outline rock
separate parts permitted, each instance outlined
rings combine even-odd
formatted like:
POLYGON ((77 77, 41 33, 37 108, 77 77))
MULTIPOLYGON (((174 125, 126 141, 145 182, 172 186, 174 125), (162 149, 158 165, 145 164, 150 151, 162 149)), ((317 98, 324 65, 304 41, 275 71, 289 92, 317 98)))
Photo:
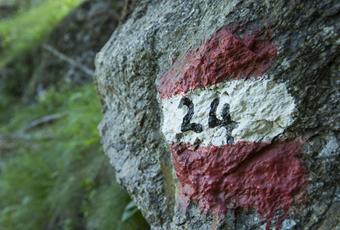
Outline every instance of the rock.
POLYGON ((118 181, 130 194, 153 229, 259 229, 263 228, 304 229, 327 228, 327 223, 334 227, 337 223, 326 217, 331 210, 331 216, 338 216, 336 208, 339 195, 339 111, 338 107, 339 89, 338 71, 339 59, 339 12, 334 1, 263 1, 192 1, 165 0, 139 2, 128 20, 114 32, 111 38, 96 56, 96 84, 101 98, 104 116, 99 126, 104 149, 115 169, 118 181))

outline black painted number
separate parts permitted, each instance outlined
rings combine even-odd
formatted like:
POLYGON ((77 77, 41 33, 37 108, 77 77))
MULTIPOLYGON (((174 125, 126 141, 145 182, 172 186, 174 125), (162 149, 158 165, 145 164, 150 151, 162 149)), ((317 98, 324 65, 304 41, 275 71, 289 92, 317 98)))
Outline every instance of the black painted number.
MULTIPOLYGON (((208 120, 208 127, 210 128, 214 128, 220 126, 225 128, 227 132, 227 143, 229 144, 233 143, 234 139, 231 135, 232 130, 236 127, 236 122, 232 121, 230 113, 230 105, 227 103, 223 105, 222 112, 221 114, 222 120, 218 118, 216 114, 217 108, 219 104, 219 98, 215 98, 211 103, 210 108, 208 120)), ((188 112, 187 113, 184 117, 181 126, 181 131, 184 132, 189 131, 193 131, 197 133, 199 133, 203 131, 203 127, 201 124, 193 123, 190 122, 194 114, 194 105, 192 101, 188 98, 187 97, 183 97, 180 102, 179 108, 180 107, 184 105, 188 108, 188 112)))
POLYGON ((223 105, 222 112, 221 117, 222 115, 222 120, 218 119, 216 115, 216 111, 219 104, 219 98, 215 98, 212 102, 210 108, 209 114, 208 123, 209 128, 213 128, 216 127, 221 126, 225 128, 227 132, 226 142, 231 145, 234 141, 234 139, 231 134, 232 130, 235 128, 236 122, 232 121, 230 113, 230 105, 227 103, 223 105))
POLYGON ((231 117, 229 111, 230 113, 230 105, 227 103, 223 105, 222 114, 221 113, 222 119, 223 120, 218 119, 216 115, 216 111, 219 104, 219 98, 216 98, 212 101, 209 114, 208 123, 209 128, 213 128, 219 126, 225 126, 232 123, 231 117))
POLYGON ((184 116, 183 121, 181 125, 181 130, 182 132, 191 131, 189 130, 199 133, 203 131, 203 128, 201 124, 194 123, 190 123, 191 120, 194 114, 194 105, 190 99, 186 97, 183 97, 180 102, 180 107, 184 105, 188 107, 188 111, 186 115, 184 116))

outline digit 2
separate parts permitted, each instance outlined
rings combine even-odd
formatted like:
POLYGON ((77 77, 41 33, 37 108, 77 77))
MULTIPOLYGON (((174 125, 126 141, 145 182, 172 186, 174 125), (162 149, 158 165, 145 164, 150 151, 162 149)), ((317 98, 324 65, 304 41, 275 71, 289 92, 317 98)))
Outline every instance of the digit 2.
POLYGON ((195 131, 193 132, 199 133, 203 131, 203 126, 200 124, 194 123, 190 123, 191 120, 194 114, 194 105, 192 101, 188 98, 187 97, 183 97, 180 102, 179 107, 183 106, 184 104, 187 108, 188 106, 188 111, 186 115, 184 117, 181 126, 181 130, 182 132, 191 131, 195 131))

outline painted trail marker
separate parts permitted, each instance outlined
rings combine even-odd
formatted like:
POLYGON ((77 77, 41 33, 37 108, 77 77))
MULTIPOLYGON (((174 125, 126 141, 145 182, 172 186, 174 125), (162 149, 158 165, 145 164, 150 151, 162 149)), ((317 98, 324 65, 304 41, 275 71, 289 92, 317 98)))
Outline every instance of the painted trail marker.
POLYGON ((258 32, 245 35, 242 40, 227 28, 223 27, 212 35, 208 41, 176 62, 171 69, 161 76, 158 87, 163 116, 162 131, 169 144, 176 173, 180 183, 181 197, 186 205, 193 201, 205 212, 211 212, 218 215, 227 213, 228 209, 246 209, 255 208, 262 218, 266 220, 268 229, 276 213, 282 210, 284 214, 277 222, 278 228, 287 216, 295 195, 301 192, 306 184, 305 170, 297 157, 303 144, 298 140, 277 140, 280 136, 294 121, 295 104, 284 83, 276 83, 265 73, 276 56, 276 46, 258 32))

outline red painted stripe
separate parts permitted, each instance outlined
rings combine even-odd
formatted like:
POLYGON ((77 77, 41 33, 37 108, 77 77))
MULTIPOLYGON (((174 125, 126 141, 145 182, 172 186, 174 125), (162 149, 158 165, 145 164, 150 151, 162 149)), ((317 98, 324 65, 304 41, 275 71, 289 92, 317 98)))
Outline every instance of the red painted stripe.
POLYGON ((277 223, 278 230, 283 220, 287 217, 289 208, 297 194, 301 194, 307 182, 304 167, 297 157, 300 152, 302 143, 298 141, 283 141, 274 144, 264 143, 241 142, 231 145, 226 145, 222 147, 211 146, 209 147, 197 147, 186 144, 172 144, 170 147, 173 158, 173 162, 180 185, 180 189, 181 195, 186 206, 191 202, 195 202, 205 212, 209 211, 215 214, 222 215, 226 213, 228 208, 232 208, 235 210, 255 208, 261 217, 267 221, 268 228, 275 214, 279 210, 283 210, 284 214, 277 223))
POLYGON ((189 52, 182 58, 174 63, 173 67, 161 76, 158 88, 161 99, 168 98, 177 94, 184 94, 190 90, 194 89, 207 87, 218 83, 228 79, 234 79, 247 78, 252 75, 259 76, 263 74, 269 67, 277 53, 275 45, 265 38, 258 32, 246 35, 242 39, 233 33, 227 27, 223 27, 215 32, 209 40, 195 50, 189 52))

